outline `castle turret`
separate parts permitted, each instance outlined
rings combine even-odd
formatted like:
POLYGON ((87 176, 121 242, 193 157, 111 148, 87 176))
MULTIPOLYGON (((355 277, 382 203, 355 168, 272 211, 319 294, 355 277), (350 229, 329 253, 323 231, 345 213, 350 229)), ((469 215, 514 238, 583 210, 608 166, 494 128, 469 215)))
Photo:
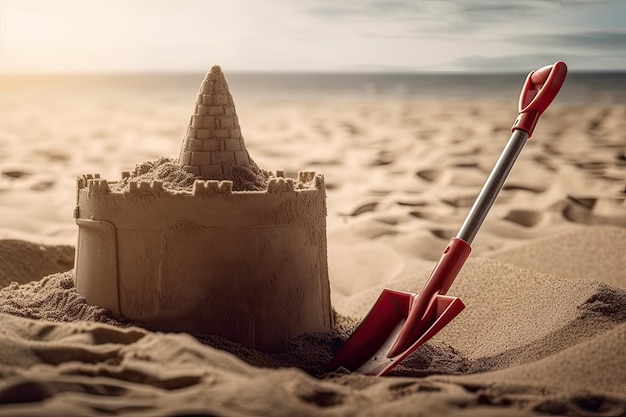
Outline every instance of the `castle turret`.
POLYGON ((265 188, 268 174, 259 168, 249 156, 241 131, 233 100, 223 73, 219 66, 214 66, 206 75, 196 99, 194 114, 191 116, 188 128, 182 145, 178 163, 187 171, 205 180, 233 180, 233 190, 261 190, 265 188))

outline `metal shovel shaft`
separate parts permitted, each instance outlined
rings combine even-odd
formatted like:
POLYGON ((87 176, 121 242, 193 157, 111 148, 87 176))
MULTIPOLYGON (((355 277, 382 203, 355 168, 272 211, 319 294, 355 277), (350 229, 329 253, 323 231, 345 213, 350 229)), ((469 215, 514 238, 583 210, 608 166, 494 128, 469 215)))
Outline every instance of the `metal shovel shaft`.
POLYGON ((458 233, 456 236, 471 245, 486 216, 494 202, 524 145, 529 137, 528 133, 522 130, 515 130, 506 145, 479 194, 458 233))

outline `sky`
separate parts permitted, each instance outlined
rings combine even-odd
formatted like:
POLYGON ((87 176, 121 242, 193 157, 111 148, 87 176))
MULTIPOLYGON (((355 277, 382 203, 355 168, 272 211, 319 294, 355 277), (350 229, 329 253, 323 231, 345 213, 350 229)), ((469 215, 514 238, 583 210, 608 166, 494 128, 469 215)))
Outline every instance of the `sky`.
POLYGON ((0 0, 0 72, 136 72, 205 71, 215 63, 230 71, 421 71, 522 72, 561 60, 566 61, 571 70, 626 70, 626 1, 621 0, 334 0, 0 0))

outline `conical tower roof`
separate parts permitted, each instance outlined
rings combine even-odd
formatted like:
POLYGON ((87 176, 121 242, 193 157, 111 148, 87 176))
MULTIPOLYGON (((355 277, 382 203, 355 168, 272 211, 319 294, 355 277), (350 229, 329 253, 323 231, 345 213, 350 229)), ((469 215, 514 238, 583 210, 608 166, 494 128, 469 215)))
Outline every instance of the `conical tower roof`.
POLYGON ((213 66, 206 75, 196 99, 194 112, 190 119, 189 125, 180 152, 179 163, 185 170, 196 175, 199 179, 210 180, 233 180, 233 190, 256 190, 265 188, 265 184, 268 176, 266 172, 262 171, 249 156, 241 131, 232 96, 230 92, 224 75, 219 66, 213 66))

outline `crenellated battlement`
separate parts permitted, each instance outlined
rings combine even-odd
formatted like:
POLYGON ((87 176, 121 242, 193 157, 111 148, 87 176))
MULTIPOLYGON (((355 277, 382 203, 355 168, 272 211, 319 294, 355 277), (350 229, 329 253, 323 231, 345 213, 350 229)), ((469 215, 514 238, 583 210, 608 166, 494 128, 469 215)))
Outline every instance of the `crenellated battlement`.
POLYGON ((88 193, 106 193, 111 192, 109 185, 107 180, 100 178, 87 179, 87 189, 88 193))
POLYGON ((129 181, 129 186, 128 193, 135 194, 155 194, 166 193, 162 181, 133 181, 129 181))
POLYGON ((117 181, 111 182, 101 178, 99 174, 87 174, 76 177, 77 191, 85 189, 89 195, 96 194, 100 195, 108 193, 115 195, 123 194, 138 195, 185 195, 189 196, 228 195, 263 194, 268 193, 273 194, 282 192, 289 193, 324 189, 324 181, 323 176, 313 171, 299 171, 297 179, 286 178, 283 170, 277 170, 275 174, 271 173, 265 190, 259 191, 233 191, 233 181, 203 180, 199 179, 195 181, 191 190, 171 190, 161 180, 143 181, 128 180, 133 176, 127 171, 122 172, 122 181, 127 181, 127 186, 122 190, 112 185, 118 185, 117 181))
POLYGON ((194 196, 204 195, 221 194, 228 194, 232 193, 232 188, 233 184, 232 181, 203 180, 196 180, 193 185, 192 194, 194 196))
POLYGON ((88 186, 88 182, 89 180, 98 179, 100 178, 100 174, 95 173, 97 174, 85 174, 81 175, 76 178, 76 185, 79 190, 87 187, 88 186))
POLYGON ((299 171, 298 176, 298 183, 308 188, 312 188, 316 189, 321 190, 325 188, 324 179, 323 175, 318 174, 314 171, 299 171))
MULTIPOLYGON (((206 180, 196 179, 192 187, 181 189, 160 180, 142 180, 130 178, 109 182, 98 175, 84 175, 77 179, 76 209, 73 216, 78 219, 96 219, 105 220, 122 229, 134 228, 166 229, 176 224, 191 222, 208 227, 217 227, 227 225, 231 227, 255 227, 259 225, 273 226, 303 224, 318 221, 326 215, 323 176, 312 171, 303 171, 298 174, 297 179, 271 175, 264 190, 246 191, 233 191, 233 182, 226 180, 206 180)), ((275 174, 284 175, 280 170, 275 174)))
POLYGON ((267 193, 290 192, 294 192, 295 190, 294 184, 294 180, 290 178, 274 177, 269 179, 267 186, 267 193))

